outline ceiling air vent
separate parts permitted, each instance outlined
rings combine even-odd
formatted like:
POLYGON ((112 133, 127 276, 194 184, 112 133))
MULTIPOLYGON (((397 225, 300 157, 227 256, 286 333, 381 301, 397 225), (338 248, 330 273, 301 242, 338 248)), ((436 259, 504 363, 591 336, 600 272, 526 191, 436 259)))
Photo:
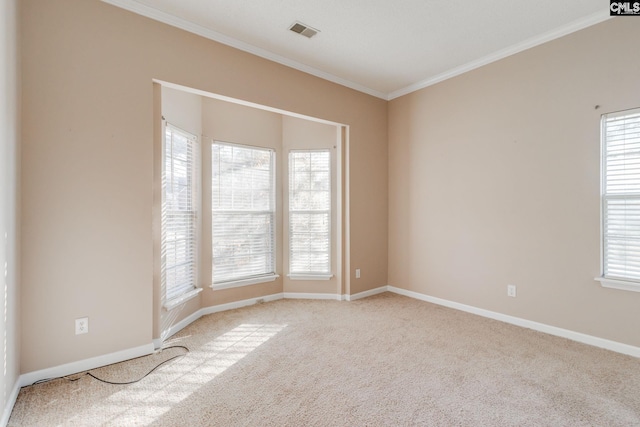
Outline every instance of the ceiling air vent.
POLYGON ((294 32, 302 35, 308 38, 310 38, 316 35, 319 31, 299 22, 296 22, 288 29, 294 32))

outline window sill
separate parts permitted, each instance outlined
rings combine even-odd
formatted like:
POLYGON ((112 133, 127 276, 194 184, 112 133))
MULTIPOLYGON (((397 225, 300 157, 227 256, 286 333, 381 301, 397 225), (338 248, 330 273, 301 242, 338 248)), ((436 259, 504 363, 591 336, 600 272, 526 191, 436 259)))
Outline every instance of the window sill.
POLYGON ((280 277, 278 274, 273 274, 251 278, 233 281, 216 284, 214 284, 210 287, 214 290, 218 290, 227 289, 257 284, 275 281, 276 279, 280 277))
POLYGON ((614 279, 607 278, 603 277, 596 277, 595 280, 600 282, 601 286, 603 287, 621 290, 631 291, 636 292, 640 292, 640 283, 636 282, 614 279))
POLYGON ((325 280, 323 281, 329 280, 335 276, 332 274, 304 274, 298 273, 296 274, 290 274, 288 275, 289 279, 294 280, 325 280))
POLYGON ((201 288, 196 288, 194 289, 168 301, 164 304, 164 308, 168 311, 172 310, 178 306, 192 299, 198 295, 203 289, 201 288))

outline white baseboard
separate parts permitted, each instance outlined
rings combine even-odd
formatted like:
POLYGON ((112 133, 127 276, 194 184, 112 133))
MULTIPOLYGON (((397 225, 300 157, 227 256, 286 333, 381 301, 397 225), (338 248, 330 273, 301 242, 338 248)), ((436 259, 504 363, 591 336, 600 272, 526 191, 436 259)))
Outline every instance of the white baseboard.
MULTIPOLYGON (((56 378, 81 372, 151 354, 157 349, 161 347, 163 340, 173 335, 204 315, 252 305, 262 301, 266 302, 278 300, 283 298, 283 293, 270 295, 243 300, 231 303, 218 305, 201 309, 192 314, 169 328, 163 335, 163 339, 154 339, 152 343, 145 345, 112 353, 40 370, 27 373, 20 376, 16 385, 15 396, 16 398, 20 388, 29 385, 35 382, 52 378, 56 378)), ((15 398, 7 404, 7 411, 10 412, 15 402, 15 398)))
POLYGON ((274 294, 265 296, 247 299, 230 303, 222 304, 203 308, 200 310, 201 316, 214 313, 231 310, 252 305, 256 304, 260 302, 268 302, 283 299, 283 293, 274 294))
MULTIPOLYGON (((204 315, 240 308, 262 302, 269 302, 285 298, 290 299, 309 299, 340 300, 344 297, 348 301, 352 301, 388 291, 401 295, 447 307, 526 328, 553 335, 601 348, 640 358, 640 347, 633 346, 524 319, 451 301, 392 286, 381 287, 351 295, 304 293, 280 293, 203 308, 194 313, 171 327, 166 335, 168 338, 204 315)), ((161 346, 162 340, 155 339, 153 343, 54 367, 23 374, 19 377, 5 406, 3 414, 0 420, 0 426, 6 426, 20 389, 35 382, 51 378, 56 378, 81 372, 153 353, 155 349, 161 346)))
POLYGON ((154 347, 153 342, 145 345, 115 352, 91 358, 69 363, 20 375, 20 386, 22 387, 33 384, 35 382, 48 379, 56 378, 77 373, 116 363, 154 353, 154 347))
POLYGON ((345 297, 346 301, 353 301, 371 296, 382 293, 388 291, 388 286, 383 286, 377 288, 366 291, 361 292, 356 294, 348 295, 345 294, 345 297))
POLYGON ((342 294, 324 293, 306 293, 288 292, 284 292, 284 299, 302 299, 325 300, 335 300, 342 301, 342 294))
POLYGON ((512 316, 459 303, 391 286, 386 286, 387 290, 391 292, 424 301, 470 313, 522 327, 557 336, 593 346, 640 358, 640 347, 633 346, 557 327, 512 316))
POLYGON ((16 402, 21 386, 20 385, 20 378, 18 378, 15 383, 9 398, 6 403, 2 417, 0 420, 0 426, 4 427, 7 426, 8 422, 14 406, 16 402))
POLYGON ((154 339, 154 345, 156 345, 156 349, 161 348, 164 341, 190 324, 197 320, 203 315, 202 313, 203 309, 200 309, 195 312, 173 325, 161 333, 161 339, 154 339), (159 346, 157 346, 157 341, 159 341, 159 346))
POLYGON ((260 302, 268 302, 278 300, 283 298, 283 294, 281 293, 260 297, 252 298, 239 301, 202 308, 173 325, 162 333, 162 339, 154 339, 154 343, 156 349, 161 347, 164 341, 189 325, 197 320, 202 316, 219 312, 231 310, 256 304, 260 302))

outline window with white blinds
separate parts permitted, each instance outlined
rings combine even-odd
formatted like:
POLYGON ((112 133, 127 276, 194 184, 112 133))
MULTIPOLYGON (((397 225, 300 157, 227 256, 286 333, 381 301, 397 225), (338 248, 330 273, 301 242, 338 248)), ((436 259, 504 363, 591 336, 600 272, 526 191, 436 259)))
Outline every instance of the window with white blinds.
POLYGON ((604 115, 602 123, 602 143, 603 147, 602 170, 602 221, 603 273, 604 279, 611 279, 629 282, 640 289, 640 109, 626 111, 604 115))
POLYGON ((289 266, 291 275, 297 275, 330 274, 331 268, 331 175, 330 154, 329 150, 310 150, 308 151, 290 151, 289 156, 289 266))
POLYGON ((197 192, 199 147, 196 137, 168 124, 165 128, 165 136, 163 153, 162 194, 162 206, 161 251, 162 255, 161 270, 161 279, 167 301, 178 297, 195 288, 197 278, 196 265, 197 249, 196 235, 197 237, 198 197, 197 192))
POLYGON ((212 255, 213 269, 212 276, 214 285, 275 274, 275 158, 273 150, 218 142, 213 142, 212 147, 212 255))

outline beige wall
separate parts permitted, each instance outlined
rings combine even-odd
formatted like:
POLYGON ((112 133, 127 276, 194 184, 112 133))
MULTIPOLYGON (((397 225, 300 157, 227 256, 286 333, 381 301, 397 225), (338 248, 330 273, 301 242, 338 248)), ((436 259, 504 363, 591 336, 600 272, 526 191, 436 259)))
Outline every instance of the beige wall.
MULTIPOLYGON (((601 288, 592 278, 599 274, 599 114, 638 106, 639 81, 640 61, 626 41, 638 39, 640 29, 631 18, 611 20, 388 103, 94 0, 21 1, 22 90, 22 216, 21 372, 28 372, 147 344, 161 327, 154 322, 153 192, 154 184, 154 78, 210 92, 348 125, 349 137, 347 148, 349 232, 346 280, 351 294, 390 284, 430 295, 634 345, 640 345, 634 326, 639 323, 638 294, 601 288), (74 336, 74 318, 89 316, 90 334, 74 336), (506 298, 506 283, 518 285, 518 298, 506 298), (362 270, 362 279, 355 279, 355 268, 362 270)), ((214 292, 206 288, 200 296, 200 307, 282 292, 282 281, 214 292)), ((180 319, 199 306, 196 300, 179 315, 180 319)))
POLYGON ((19 84, 17 51, 18 47, 18 33, 17 22, 18 4, 16 0, 0 0, 0 283, 2 291, 0 293, 0 334, 2 338, 2 370, 0 376, 0 424, 7 421, 11 407, 7 408, 20 373, 19 274, 19 145, 19 111, 18 90, 19 84))
MULTIPOLYGON (((95 0, 21 1, 23 119, 22 194, 23 253, 22 274, 22 373, 151 343, 153 332, 153 192, 154 78, 210 92, 349 125, 351 264, 362 269, 363 276, 351 290, 357 292, 387 284, 387 106, 386 102, 145 18, 95 0), (89 316, 90 334, 74 336, 74 318, 89 316)), ((215 303, 250 297, 256 294, 278 292, 277 282, 272 289, 246 287, 241 294, 221 291, 215 303)))
MULTIPOLYGON (((191 93, 166 87, 161 87, 161 113, 165 120, 172 125, 177 127, 201 138, 203 124, 202 121, 202 114, 203 102, 201 96, 191 93)), ((204 142, 200 141, 201 145, 204 142)))
POLYGON ((640 26, 631 19, 613 19, 390 102, 389 113, 389 284, 413 291, 636 346, 640 345, 640 294, 603 288, 593 279, 600 274, 599 141, 600 114, 640 106, 640 57, 629 41, 640 40, 640 26), (517 284, 517 298, 506 297, 506 284, 517 284))

